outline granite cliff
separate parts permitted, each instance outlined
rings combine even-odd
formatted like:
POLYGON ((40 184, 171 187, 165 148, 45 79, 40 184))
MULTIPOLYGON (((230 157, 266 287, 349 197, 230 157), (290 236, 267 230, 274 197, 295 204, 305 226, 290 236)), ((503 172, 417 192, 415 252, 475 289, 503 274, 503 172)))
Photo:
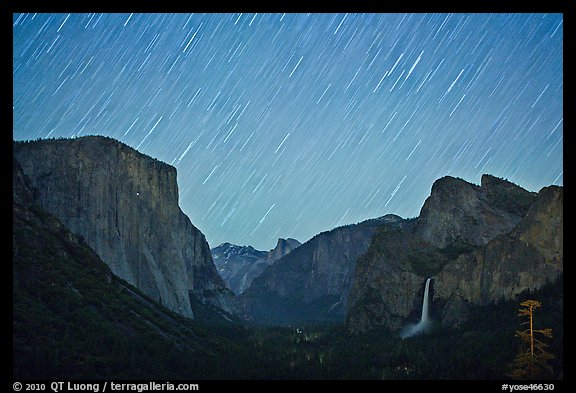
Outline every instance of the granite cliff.
POLYGON ((414 233, 418 237, 438 247, 445 247, 456 242, 474 245, 483 245, 496 236, 510 231, 524 216, 536 195, 508 181, 489 175, 482 175, 480 186, 467 182, 462 179, 446 176, 435 181, 432 187, 431 194, 425 201, 420 213, 414 233))
POLYGON ((470 303, 484 305, 501 300, 512 299, 522 291, 538 289, 548 282, 556 280, 563 271, 563 187, 551 186, 542 188, 523 220, 508 233, 496 237, 475 251, 461 255, 444 267, 435 278, 435 295, 439 301, 446 301, 442 315, 442 322, 446 325, 458 325, 466 316, 466 304, 470 303))
POLYGON ((348 307, 346 323, 352 331, 365 331, 381 326, 394 330, 399 329, 407 320, 420 312, 424 283, 427 277, 434 277, 433 284, 435 314, 445 325, 454 326, 466 319, 469 304, 484 305, 494 301, 511 299, 524 290, 539 288, 558 277, 563 269, 563 192, 561 187, 545 187, 538 193, 532 193, 505 180, 483 174, 480 187, 452 176, 436 180, 415 224, 396 229, 384 226, 380 228, 368 250, 358 261, 348 307))
POLYGON ((111 138, 96 136, 88 136, 75 139, 45 140, 30 142, 13 142, 13 154, 38 194, 38 202, 42 209, 58 218, 70 231, 79 236, 109 265, 112 272, 170 309, 188 317, 194 316, 190 297, 197 298, 200 302, 227 312, 234 312, 233 295, 225 286, 215 267, 205 238, 178 206, 178 190, 175 168, 143 154, 111 138))
POLYGON ((358 259, 352 288, 349 299, 346 322, 352 331, 366 331, 378 326, 384 326, 394 330, 400 328, 411 312, 421 304, 423 279, 439 269, 448 261, 445 251, 417 237, 408 229, 396 226, 382 226, 377 231, 367 252, 358 259))
POLYGON ((298 247, 302 244, 297 240, 292 238, 282 239, 284 238, 279 238, 275 247, 267 253, 265 260, 267 265, 271 265, 281 258, 288 254, 293 250, 298 247))
POLYGON ((218 335, 202 321, 189 319, 173 312, 114 274, 109 267, 86 243, 83 238, 73 233, 55 217, 43 209, 38 202, 38 191, 34 188, 17 161, 13 159, 12 270, 12 333, 12 374, 14 378, 27 380, 50 379, 144 379, 156 376, 184 379, 190 376, 219 379, 223 374, 221 363, 228 364, 224 372, 233 378, 241 378, 246 375, 235 367, 242 352, 241 343, 231 341, 218 335))

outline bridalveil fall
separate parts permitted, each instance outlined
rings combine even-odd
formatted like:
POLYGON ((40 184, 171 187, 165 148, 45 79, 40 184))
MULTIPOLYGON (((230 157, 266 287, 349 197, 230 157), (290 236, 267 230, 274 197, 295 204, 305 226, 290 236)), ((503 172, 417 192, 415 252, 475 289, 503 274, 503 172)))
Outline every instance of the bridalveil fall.
POLYGON ((399 335, 403 338, 405 338, 424 333, 429 327, 431 321, 429 317, 429 290, 430 282, 431 278, 427 278, 425 285, 425 288, 423 297, 421 317, 420 321, 416 324, 410 324, 404 327, 399 335))

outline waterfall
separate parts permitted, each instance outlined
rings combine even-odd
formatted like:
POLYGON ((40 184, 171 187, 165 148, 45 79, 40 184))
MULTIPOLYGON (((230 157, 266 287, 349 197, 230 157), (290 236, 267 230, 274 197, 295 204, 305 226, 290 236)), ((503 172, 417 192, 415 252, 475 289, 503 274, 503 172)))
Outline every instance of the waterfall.
POLYGON ((420 324, 427 323, 429 320, 429 286, 431 278, 428 278, 425 285, 424 297, 423 300, 421 317, 420 324))
POLYGON ((403 338, 411 337, 412 336, 423 333, 429 328, 431 321, 429 317, 429 287, 431 278, 427 278, 425 285, 424 294, 422 303, 421 320, 416 324, 410 324, 404 327, 399 335, 403 338))

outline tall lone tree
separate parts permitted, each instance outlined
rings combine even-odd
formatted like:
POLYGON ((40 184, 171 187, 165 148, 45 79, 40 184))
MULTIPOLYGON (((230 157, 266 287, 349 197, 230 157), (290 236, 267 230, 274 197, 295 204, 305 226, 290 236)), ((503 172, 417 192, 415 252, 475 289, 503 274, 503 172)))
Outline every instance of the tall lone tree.
POLYGON ((536 337, 536 335, 552 338, 552 329, 548 328, 542 329, 534 329, 534 313, 535 309, 541 307, 541 303, 536 300, 527 300, 519 304, 523 307, 519 309, 519 317, 527 317, 529 319, 520 325, 529 325, 526 329, 516 331, 516 336, 522 340, 520 351, 516 356, 513 365, 514 369, 509 373, 509 377, 521 379, 529 379, 544 378, 552 376, 553 372, 553 367, 547 363, 555 356, 546 351, 548 345, 536 337))

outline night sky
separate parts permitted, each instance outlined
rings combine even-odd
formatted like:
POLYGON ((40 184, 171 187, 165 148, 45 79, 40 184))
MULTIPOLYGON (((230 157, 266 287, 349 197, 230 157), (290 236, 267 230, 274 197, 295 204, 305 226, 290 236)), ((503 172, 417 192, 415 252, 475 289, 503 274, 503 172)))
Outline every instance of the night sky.
POLYGON ((563 185, 563 17, 559 14, 78 14, 13 14, 13 138, 19 140, 97 135, 111 136, 178 169, 180 206, 213 247, 225 241, 264 250, 274 248, 278 237, 293 237, 303 242, 323 231, 391 213, 407 218, 416 217, 435 180, 449 174, 479 185, 483 172, 503 177, 533 192, 552 184, 563 185))

